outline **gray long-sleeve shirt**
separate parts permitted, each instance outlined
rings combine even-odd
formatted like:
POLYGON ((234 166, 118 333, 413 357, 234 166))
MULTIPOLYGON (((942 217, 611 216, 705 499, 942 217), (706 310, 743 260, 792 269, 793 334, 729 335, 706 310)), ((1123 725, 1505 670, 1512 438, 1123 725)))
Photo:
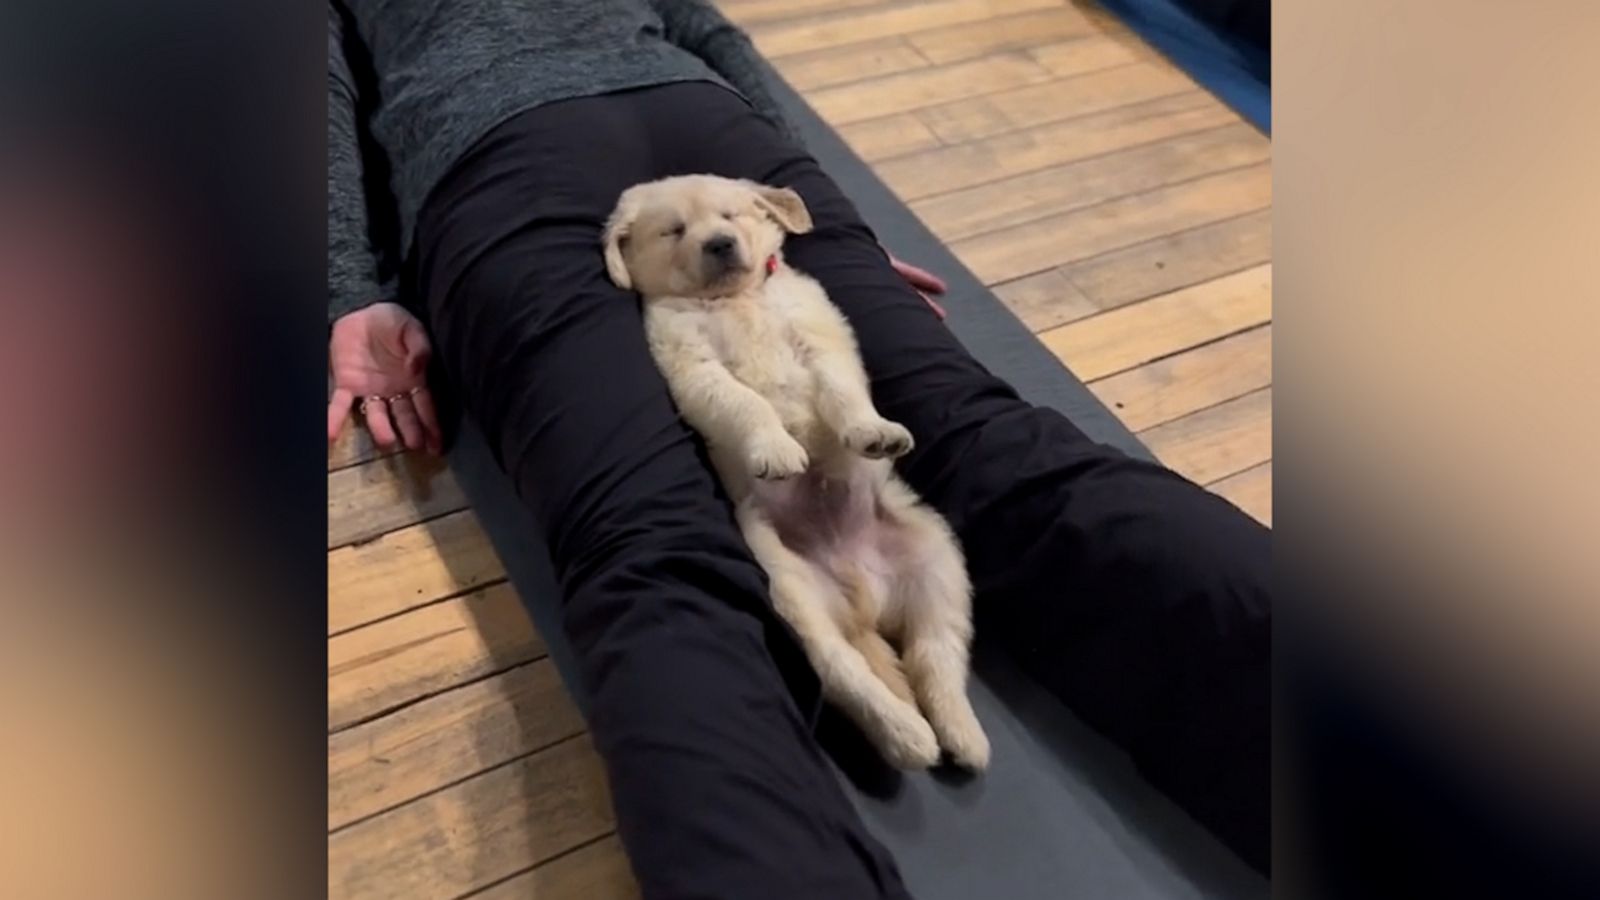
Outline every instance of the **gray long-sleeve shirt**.
POLYGON ((397 299, 395 271, 409 249, 417 217, 428 194, 466 150, 492 128, 521 111, 550 102, 670 82, 708 80, 735 88, 763 113, 785 125, 764 81, 760 59, 747 37, 705 0, 329 0, 328 192, 329 320, 376 301, 397 299))

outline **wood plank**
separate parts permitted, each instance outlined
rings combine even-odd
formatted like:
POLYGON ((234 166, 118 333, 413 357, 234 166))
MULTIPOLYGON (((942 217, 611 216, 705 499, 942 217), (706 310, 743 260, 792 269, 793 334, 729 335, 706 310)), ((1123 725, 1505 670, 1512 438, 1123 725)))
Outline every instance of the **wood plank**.
POLYGON ((1068 77, 1138 61, 1147 61, 1160 66, 1169 65, 1139 39, 1123 30, 1113 31, 1081 37, 1075 39, 1033 48, 1028 51, 1033 58, 1058 77, 1068 77))
POLYGON ((783 78, 798 91, 809 91, 928 67, 928 61, 901 38, 889 39, 849 45, 784 58, 779 66, 783 78))
POLYGON ((1047 80, 1051 77, 1043 67, 1021 53, 987 57, 953 65, 922 69, 810 92, 807 96, 808 103, 831 124, 842 125, 915 109, 962 98, 981 95, 1047 80))
POLYGON ((1266 140, 1248 124, 1237 123, 1024 174, 912 202, 911 208, 942 240, 955 241, 1118 198, 1267 160, 1271 150, 1266 140))
POLYGON ((1272 388, 1266 388, 1142 432, 1138 436, 1163 463, 1196 483, 1207 484, 1256 466, 1272 458, 1271 400, 1272 388))
POLYGON ((1210 484, 1208 488, 1226 499, 1268 527, 1272 526, 1272 464, 1270 461, 1210 484))
POLYGON ((1237 121, 1237 116, 1202 92, 1193 91, 1022 131, 1002 134, 965 144, 926 150, 877 164, 873 169, 902 199, 910 202, 944 192, 954 191, 1196 131, 1215 128, 1237 121))
POLYGON ((996 286, 993 293, 1031 330, 1036 333, 1091 315, 1100 310, 1057 270, 1054 269, 996 286))
POLYGON ((1068 38, 1092 35, 1102 27, 1081 8, 1064 5, 1032 12, 912 33, 907 39, 920 53, 936 64, 945 64, 1003 52, 1024 50, 1068 38))
POLYGON ((510 669, 504 673, 456 688, 330 736, 328 755, 328 823, 330 831, 397 806, 463 778, 487 770, 581 733, 585 725, 548 658, 510 669))
POLYGON ((985 20, 995 16, 1058 6, 1061 0, 934 0, 912 5, 893 5, 752 29, 752 39, 759 50, 770 59, 797 53, 915 32, 938 27, 985 20))
POLYGON ((1272 326, 1268 324, 1090 383, 1090 388, 1101 401, 1111 408, 1130 430, 1140 431, 1271 385, 1272 381, 1272 326))
POLYGON ((994 284, 1084 259, 1164 235, 1265 208, 1271 203, 1271 167, 1267 162, 1104 202, 1093 206, 991 231, 950 244, 956 255, 986 284, 994 284))
POLYGON ((1193 90, 1195 84, 1186 76, 1168 66, 1146 61, 1043 83, 986 96, 970 98, 926 109, 916 113, 943 142, 953 144, 976 140, 996 134, 1054 122, 1193 90))
POLYGON ((854 123, 837 129, 840 136, 862 159, 871 162, 938 147, 941 143, 928 128, 911 113, 854 123))
POLYGON ((1271 317, 1271 265, 1265 265, 1055 328, 1039 336, 1045 345, 1083 381, 1092 381, 1267 322, 1271 317))
POLYGON ((1258 265, 1271 260, 1271 209, 1263 210, 1158 238, 1070 265, 1061 271, 1101 309, 1109 309, 1258 265))
POLYGON ((328 719, 330 733, 438 692, 543 656, 546 650, 510 584, 504 583, 455 599, 437 603, 330 638, 328 645, 328 719))
POLYGON ((536 864, 604 836, 613 830, 609 793, 601 764, 587 737, 579 737, 489 771, 333 834, 329 841, 329 897, 343 900, 404 897, 410 900, 447 900, 516 874, 536 864))
POLYGON ((638 900, 640 892, 619 839, 612 835, 471 896, 473 900, 638 900))
POLYGON ((337 633, 502 579, 506 573, 472 511, 465 510, 390 533, 366 543, 339 548, 328 553, 329 596, 328 613, 329 634, 337 633))
POLYGON ((405 454, 380 459, 330 473, 328 480, 328 545, 330 549, 376 537, 386 532, 412 525, 422 520, 466 508, 467 502, 458 484, 441 459, 418 454, 405 454))
POLYGON ((730 20, 746 28, 776 21, 837 12, 865 7, 886 5, 893 0, 718 0, 717 5, 730 20))

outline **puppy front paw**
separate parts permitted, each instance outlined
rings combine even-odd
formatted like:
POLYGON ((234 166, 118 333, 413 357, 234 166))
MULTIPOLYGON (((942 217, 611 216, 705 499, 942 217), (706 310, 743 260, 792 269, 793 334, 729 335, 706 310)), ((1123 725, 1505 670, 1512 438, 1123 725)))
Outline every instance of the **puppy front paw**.
POLYGON ((752 439, 747 456, 747 463, 751 474, 758 478, 766 480, 780 480, 794 477, 804 473, 809 464, 809 458, 805 449, 791 436, 785 432, 778 431, 752 439))
POLYGON ((840 437, 847 448, 863 456, 874 459, 887 458, 894 459, 909 453, 914 446, 914 441, 910 432, 902 425, 881 418, 848 426, 840 437))

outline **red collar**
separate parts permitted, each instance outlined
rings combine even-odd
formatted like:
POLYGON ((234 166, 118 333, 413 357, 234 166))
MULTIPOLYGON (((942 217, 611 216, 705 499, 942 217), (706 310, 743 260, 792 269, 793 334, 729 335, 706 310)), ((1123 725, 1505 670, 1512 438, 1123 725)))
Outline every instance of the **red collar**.
POLYGON ((778 257, 774 254, 769 256, 766 261, 765 266, 766 273, 769 277, 777 272, 779 265, 778 257))

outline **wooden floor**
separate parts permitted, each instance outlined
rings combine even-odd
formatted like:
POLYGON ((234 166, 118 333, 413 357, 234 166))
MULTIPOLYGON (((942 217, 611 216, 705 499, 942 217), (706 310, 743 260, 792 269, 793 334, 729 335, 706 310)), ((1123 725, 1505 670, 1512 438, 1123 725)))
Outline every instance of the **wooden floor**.
MULTIPOLYGON (((724 11, 750 30, 760 48, 974 272, 1169 465, 1271 522, 1270 143, 1100 13, 1068 0, 722 0, 724 11)), ((415 457, 377 458, 353 435, 329 454, 329 893, 334 898, 619 898, 637 895, 613 831, 604 776, 571 702, 450 473, 415 457)))

